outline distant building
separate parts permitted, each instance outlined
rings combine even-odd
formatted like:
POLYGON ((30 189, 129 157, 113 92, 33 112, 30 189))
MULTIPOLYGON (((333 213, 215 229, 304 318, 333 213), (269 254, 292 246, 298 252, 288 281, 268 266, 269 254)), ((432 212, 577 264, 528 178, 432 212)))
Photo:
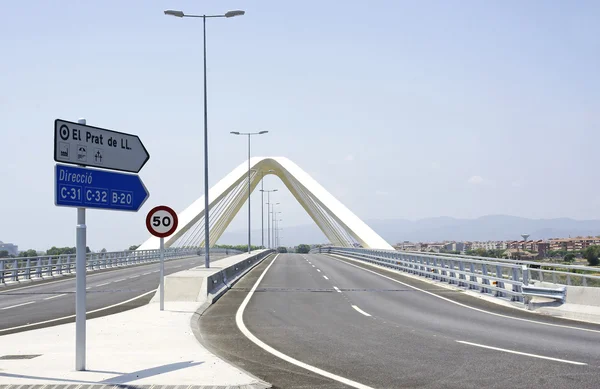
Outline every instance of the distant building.
POLYGON ((548 239, 549 246, 549 250, 556 250, 577 251, 584 250, 588 247, 594 245, 600 245, 600 237, 577 237, 573 238, 548 239))
POLYGON ((6 251, 11 255, 17 256, 19 251, 18 248, 18 246, 11 243, 3 243, 1 240, 0 243, 0 251, 6 251))

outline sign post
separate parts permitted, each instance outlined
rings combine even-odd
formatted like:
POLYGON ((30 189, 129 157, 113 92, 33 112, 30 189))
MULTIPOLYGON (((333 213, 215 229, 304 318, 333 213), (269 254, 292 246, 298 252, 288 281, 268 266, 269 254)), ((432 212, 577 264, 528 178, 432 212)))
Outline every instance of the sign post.
MULTIPOLYGON (((80 371, 85 370, 86 352, 86 260, 87 250, 86 217, 86 208, 78 206, 77 211, 76 240, 76 332, 76 370, 80 371)), ((82 125, 86 125, 86 119, 79 119, 78 123, 82 125)))
POLYGON ((164 238, 169 236, 176 231, 178 223, 178 217, 174 210, 166 206, 158 206, 150 210, 146 218, 146 226, 149 232, 153 235, 160 238, 160 282, 159 286, 160 300, 160 310, 164 311, 164 238))
POLYGON ((54 123, 54 161, 77 165, 80 167, 55 165, 55 205, 60 206, 77 207, 76 244, 76 340, 75 361, 77 371, 85 370, 86 360, 86 271, 87 243, 86 208, 91 208, 128 211, 138 211, 149 195, 139 176, 85 168, 88 166, 138 173, 149 159, 149 155, 138 136, 86 125, 86 119, 79 119, 77 123, 56 119, 54 123))

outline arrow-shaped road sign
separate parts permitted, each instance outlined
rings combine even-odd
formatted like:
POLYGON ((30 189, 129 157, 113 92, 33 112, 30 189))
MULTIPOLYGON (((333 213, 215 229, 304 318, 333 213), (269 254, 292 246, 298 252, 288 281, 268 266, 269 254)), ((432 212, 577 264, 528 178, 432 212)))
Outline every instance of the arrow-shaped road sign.
POLYGON ((57 164, 55 168, 55 205, 62 206, 127 211, 138 211, 150 195, 138 175, 136 175, 57 164))
POLYGON ((56 162, 60 162, 79 165, 96 167, 113 170, 117 170, 138 173, 149 159, 149 155, 138 136, 96 127, 89 126, 58 119, 55 119, 54 146, 54 158, 56 162))

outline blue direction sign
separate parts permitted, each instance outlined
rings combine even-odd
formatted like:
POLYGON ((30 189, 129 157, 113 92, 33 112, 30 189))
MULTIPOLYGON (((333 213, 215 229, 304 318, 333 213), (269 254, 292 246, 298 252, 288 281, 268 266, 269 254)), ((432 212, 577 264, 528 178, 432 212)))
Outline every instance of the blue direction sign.
POLYGON ((137 212, 150 195, 138 175, 136 175, 56 164, 55 169, 55 205, 60 206, 91 208, 137 212))

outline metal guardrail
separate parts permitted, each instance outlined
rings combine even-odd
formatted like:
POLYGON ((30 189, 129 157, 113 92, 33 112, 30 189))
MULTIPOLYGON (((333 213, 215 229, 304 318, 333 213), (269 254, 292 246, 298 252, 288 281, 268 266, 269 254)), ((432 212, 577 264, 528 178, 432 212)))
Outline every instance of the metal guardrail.
MULTIPOLYGON (((57 275, 74 273, 76 269, 76 254, 64 254, 62 255, 50 255, 34 257, 25 257, 0 259, 0 285, 10 281, 15 281, 35 279, 40 279, 57 275)), ((87 253, 86 270, 91 271, 108 268, 123 267, 159 261, 160 257, 160 250, 136 250, 132 251, 126 251, 99 253, 87 253)), ((165 260, 174 259, 202 254, 204 250, 196 248, 167 248, 165 252, 165 260)), ((211 255, 231 255, 241 253, 238 249, 210 249, 211 255)))
POLYGON ((338 254, 346 256, 431 279, 449 283, 457 286, 513 301, 524 302, 522 286, 528 284, 529 276, 527 267, 513 263, 507 263, 466 258, 451 258, 423 253, 355 248, 323 247, 310 252, 338 254))
POLYGON ((550 298, 562 301, 563 303, 566 299, 566 287, 556 288, 551 288, 541 287, 529 285, 522 285, 523 296, 536 296, 550 298))
MULTIPOLYGON (((459 254, 435 253, 431 253, 432 255, 453 258, 460 258, 473 259, 506 263, 510 263, 527 266, 530 273, 530 277, 532 281, 548 282, 559 285, 593 287, 600 287, 600 267, 595 267, 575 265, 550 263, 535 261, 516 260, 463 255, 459 254)), ((414 253, 408 251, 405 253, 414 253)))

